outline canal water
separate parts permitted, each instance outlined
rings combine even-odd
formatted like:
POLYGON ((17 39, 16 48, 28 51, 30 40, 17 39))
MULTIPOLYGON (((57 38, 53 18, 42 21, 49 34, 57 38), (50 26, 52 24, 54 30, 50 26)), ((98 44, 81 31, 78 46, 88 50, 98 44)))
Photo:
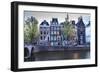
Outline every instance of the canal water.
POLYGON ((42 61, 55 60, 65 60, 78 59, 86 59, 90 58, 90 51, 88 50, 77 50, 71 51, 73 50, 69 51, 71 50, 67 51, 46 51, 34 53, 32 55, 29 59, 24 60, 25 62, 32 61, 42 61))

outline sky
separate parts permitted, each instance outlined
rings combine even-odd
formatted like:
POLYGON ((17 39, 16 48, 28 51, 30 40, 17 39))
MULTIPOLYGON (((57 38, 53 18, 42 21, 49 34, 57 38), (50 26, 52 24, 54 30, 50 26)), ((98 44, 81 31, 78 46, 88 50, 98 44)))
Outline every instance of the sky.
MULTIPOLYGON (((68 14, 69 22, 71 20, 75 20, 75 24, 76 23, 78 22, 78 18, 81 16, 82 16, 84 24, 86 25, 90 22, 88 21, 92 21, 90 19, 90 14, 82 13, 78 13, 64 12, 49 12, 45 11, 47 12, 40 11, 42 12, 38 11, 24 11, 24 20, 28 20, 26 19, 31 17, 31 16, 35 17, 38 21, 39 22, 38 25, 39 28, 40 23, 45 20, 50 24, 50 22, 52 19, 53 18, 58 18, 58 22, 60 23, 65 21, 65 19, 67 16, 68 14)), ((86 28, 86 38, 87 42, 90 41, 90 33, 91 35, 90 31, 91 33, 90 26, 86 28)))

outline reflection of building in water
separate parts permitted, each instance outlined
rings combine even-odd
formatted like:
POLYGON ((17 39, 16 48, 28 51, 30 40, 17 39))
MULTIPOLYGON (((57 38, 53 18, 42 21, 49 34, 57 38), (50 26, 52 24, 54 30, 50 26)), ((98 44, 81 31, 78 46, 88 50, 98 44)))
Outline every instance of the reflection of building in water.
POLYGON ((73 55, 73 59, 79 59, 80 58, 80 54, 78 53, 74 53, 73 55))

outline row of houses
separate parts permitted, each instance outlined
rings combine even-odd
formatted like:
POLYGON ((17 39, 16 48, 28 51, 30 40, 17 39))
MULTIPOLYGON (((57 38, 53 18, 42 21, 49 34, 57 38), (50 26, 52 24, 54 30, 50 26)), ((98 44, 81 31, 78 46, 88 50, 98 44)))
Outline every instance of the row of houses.
MULTIPOLYGON (((45 20, 42 22, 41 23, 39 27, 39 30, 40 34, 38 44, 40 45, 44 45, 47 46, 45 45, 50 46, 64 46, 68 44, 68 40, 66 40, 64 39, 64 35, 62 29, 64 29, 64 24, 63 23, 59 23, 57 18, 52 18, 52 21, 51 19, 50 24, 45 20)), ((74 29, 78 30, 76 32, 77 34, 76 35, 77 41, 73 42, 71 45, 76 43, 76 44, 80 45, 84 45, 86 42, 86 32, 84 31, 86 31, 84 22, 83 21, 81 16, 80 18, 79 16, 78 21, 75 25, 75 21, 70 21, 71 24, 77 28, 74 29)), ((68 20, 68 18, 66 18, 66 23, 68 20)))

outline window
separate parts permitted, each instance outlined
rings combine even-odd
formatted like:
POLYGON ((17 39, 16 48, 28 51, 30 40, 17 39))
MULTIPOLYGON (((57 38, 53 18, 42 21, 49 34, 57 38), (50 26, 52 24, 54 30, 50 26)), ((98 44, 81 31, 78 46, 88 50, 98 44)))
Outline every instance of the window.
POLYGON ((61 27, 64 28, 64 26, 61 27))
POLYGON ((53 26, 51 26, 51 30, 53 30, 53 26))
POLYGON ((59 23, 56 22, 55 24, 57 25, 59 23))
POLYGON ((83 36, 80 36, 80 43, 83 44, 83 36))
POLYGON ((59 31, 57 31, 57 35, 59 35, 59 31))
POLYGON ((57 36, 57 40, 60 40, 62 38, 59 36, 57 36))
POLYGON ((59 43, 58 41, 58 45, 61 45, 60 41, 59 43))
POLYGON ((57 30, 59 30, 59 27, 57 27, 57 30))
POLYGON ((42 35, 42 31, 40 31, 41 36, 42 35))
POLYGON ((42 27, 39 28, 42 29, 42 27))
POLYGON ((56 31, 54 31, 54 34, 56 34, 56 31))
POLYGON ((44 35, 44 39, 45 41, 45 37, 44 35))
POLYGON ((46 31, 44 31, 44 34, 46 34, 46 31))
POLYGON ((53 42, 51 42, 51 46, 53 46, 53 42))
POLYGON ((42 41, 42 36, 40 38, 42 41))
POLYGON ((56 47, 58 44, 58 42, 55 42, 56 47))
POLYGON ((48 36, 48 40, 49 42, 49 38, 48 36))
POLYGON ((52 30, 51 33, 52 34, 54 34, 52 30))
POLYGON ((52 25, 55 25, 54 21, 53 23, 52 21, 52 25))
POLYGON ((59 32, 59 35, 61 35, 61 29, 59 32))
POLYGON ((56 30, 56 27, 54 27, 54 30, 56 30))
POLYGON ((48 30, 47 33, 48 35, 48 30))
POLYGON ((53 40, 53 36, 51 36, 51 42, 53 40))
POLYGON ((54 40, 58 39, 56 38, 58 37, 54 36, 54 40))
POLYGON ((42 27, 45 29, 46 29, 46 27, 42 27))

